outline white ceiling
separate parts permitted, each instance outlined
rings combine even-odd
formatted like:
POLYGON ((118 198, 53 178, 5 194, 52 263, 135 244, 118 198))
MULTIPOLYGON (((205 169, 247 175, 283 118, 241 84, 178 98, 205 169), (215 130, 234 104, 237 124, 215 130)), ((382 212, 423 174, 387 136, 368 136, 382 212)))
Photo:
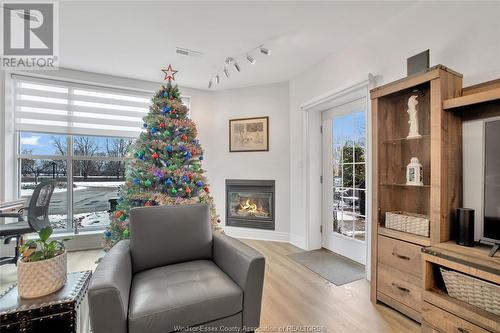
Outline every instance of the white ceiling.
POLYGON ((405 14, 416 3, 406 2, 222 2, 147 2, 143 1, 125 2, 114 1, 110 2, 70 1, 60 3, 60 66, 67 68, 160 82, 164 76, 160 69, 170 63, 180 72, 176 75, 176 82, 186 87, 207 89, 208 80, 222 69, 226 57, 242 54, 261 44, 273 50, 270 56, 258 55, 256 65, 241 62, 242 73, 233 72, 227 81, 221 74, 221 83, 214 89, 226 89, 285 81, 325 58, 328 54, 339 51, 373 36, 390 20, 405 14), (202 51, 204 55, 199 58, 182 56, 175 53, 175 46, 202 51))

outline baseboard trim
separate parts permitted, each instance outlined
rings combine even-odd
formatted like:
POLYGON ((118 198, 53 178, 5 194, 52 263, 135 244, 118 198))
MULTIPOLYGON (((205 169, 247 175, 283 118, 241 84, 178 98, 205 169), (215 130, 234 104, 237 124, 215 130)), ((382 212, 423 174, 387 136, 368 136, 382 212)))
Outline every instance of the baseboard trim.
POLYGON ((226 234, 232 237, 246 239, 262 240, 267 241, 285 242, 289 242, 289 234, 284 232, 273 231, 248 228, 244 228, 224 226, 223 229, 226 234))

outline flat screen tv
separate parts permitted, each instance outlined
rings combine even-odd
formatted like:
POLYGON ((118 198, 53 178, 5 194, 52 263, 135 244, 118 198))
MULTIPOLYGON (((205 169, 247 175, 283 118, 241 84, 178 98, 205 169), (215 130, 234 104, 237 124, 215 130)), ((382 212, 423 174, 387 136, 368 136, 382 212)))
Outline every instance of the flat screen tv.
POLYGON ((485 121, 485 144, 484 148, 485 153, 484 182, 484 208, 483 231, 483 239, 488 242, 495 244, 492 254, 498 249, 500 242, 500 120, 485 121))

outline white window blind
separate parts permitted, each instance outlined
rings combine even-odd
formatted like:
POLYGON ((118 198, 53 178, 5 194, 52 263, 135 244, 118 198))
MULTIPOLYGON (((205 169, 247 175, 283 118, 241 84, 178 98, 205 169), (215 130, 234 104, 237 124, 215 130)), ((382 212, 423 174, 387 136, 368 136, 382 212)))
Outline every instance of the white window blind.
POLYGON ((19 131, 82 135, 110 136, 136 138, 142 129, 142 117, 149 111, 150 99, 153 93, 129 90, 113 89, 90 85, 34 78, 18 75, 12 75, 14 82, 15 129, 19 131))

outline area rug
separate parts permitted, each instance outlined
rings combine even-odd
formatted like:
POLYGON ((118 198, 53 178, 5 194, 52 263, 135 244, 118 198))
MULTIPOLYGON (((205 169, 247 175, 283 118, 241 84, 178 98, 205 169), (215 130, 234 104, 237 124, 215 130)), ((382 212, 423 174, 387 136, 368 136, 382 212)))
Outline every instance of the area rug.
POLYGON ((361 279, 365 277, 365 266, 350 260, 325 249, 316 250, 296 253, 288 255, 290 258, 306 267, 337 286, 343 285, 361 279))

